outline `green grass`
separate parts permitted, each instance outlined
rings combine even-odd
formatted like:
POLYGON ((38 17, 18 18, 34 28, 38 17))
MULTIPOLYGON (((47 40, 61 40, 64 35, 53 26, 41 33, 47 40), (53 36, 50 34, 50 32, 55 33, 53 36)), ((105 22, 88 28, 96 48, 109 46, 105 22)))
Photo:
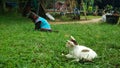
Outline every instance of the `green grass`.
POLYGON ((34 31, 34 26, 32 22, 28 19, 17 16, 16 17, 10 16, 0 16, 0 68, 119 68, 120 66, 120 25, 116 25, 104 24, 105 23, 99 24, 73 24, 55 25, 51 25, 53 30, 59 30, 59 33, 57 33, 51 32, 53 33, 46 32, 34 31), (94 59, 94 61, 93 63, 87 62, 84 63, 72 62, 61 55, 62 53, 67 54, 68 52, 67 48, 65 46, 66 40, 68 40, 71 35, 75 37, 79 44, 87 46, 91 48, 97 52, 98 56, 98 58, 94 59))

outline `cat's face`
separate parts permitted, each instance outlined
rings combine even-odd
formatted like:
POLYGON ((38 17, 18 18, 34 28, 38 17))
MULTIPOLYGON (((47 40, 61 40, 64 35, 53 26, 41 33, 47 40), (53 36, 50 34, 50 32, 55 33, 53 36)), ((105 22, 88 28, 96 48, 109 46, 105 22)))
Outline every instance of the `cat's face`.
POLYGON ((74 46, 74 43, 69 40, 66 42, 66 47, 71 48, 74 46))
POLYGON ((72 48, 73 47, 77 45, 78 45, 78 44, 74 38, 74 37, 71 36, 70 40, 67 40, 66 45, 66 47, 72 48))

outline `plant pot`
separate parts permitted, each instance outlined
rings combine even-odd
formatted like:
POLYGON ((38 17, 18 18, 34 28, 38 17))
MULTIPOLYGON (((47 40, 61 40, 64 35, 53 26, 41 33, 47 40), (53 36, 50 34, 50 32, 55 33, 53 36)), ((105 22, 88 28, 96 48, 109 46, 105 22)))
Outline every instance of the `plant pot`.
POLYGON ((106 22, 112 24, 117 24, 118 20, 119 20, 119 16, 111 15, 106 15, 106 22))

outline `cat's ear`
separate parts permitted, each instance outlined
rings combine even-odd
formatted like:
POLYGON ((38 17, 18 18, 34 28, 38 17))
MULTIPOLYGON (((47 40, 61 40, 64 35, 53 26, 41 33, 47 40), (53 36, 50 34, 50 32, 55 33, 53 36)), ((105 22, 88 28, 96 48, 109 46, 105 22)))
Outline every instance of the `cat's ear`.
POLYGON ((69 44, 73 43, 69 40, 67 40, 67 43, 69 44))
POLYGON ((75 44, 73 45, 78 45, 78 44, 74 37, 72 35, 70 41, 71 41, 75 44))
POLYGON ((75 40, 76 39, 72 36, 70 36, 71 40, 75 40))

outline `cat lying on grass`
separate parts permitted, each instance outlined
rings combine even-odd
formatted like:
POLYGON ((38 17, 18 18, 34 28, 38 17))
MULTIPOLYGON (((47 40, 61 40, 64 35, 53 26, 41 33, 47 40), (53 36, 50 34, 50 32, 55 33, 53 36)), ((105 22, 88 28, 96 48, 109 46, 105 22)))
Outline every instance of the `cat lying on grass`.
POLYGON ((82 60, 87 61, 92 61, 96 56, 97 58, 97 56, 96 52, 92 50, 92 49, 85 46, 79 45, 74 38, 74 37, 71 36, 71 39, 67 41, 66 46, 69 50, 69 54, 65 55, 67 58, 74 58, 73 62, 74 61, 78 61, 82 60))

